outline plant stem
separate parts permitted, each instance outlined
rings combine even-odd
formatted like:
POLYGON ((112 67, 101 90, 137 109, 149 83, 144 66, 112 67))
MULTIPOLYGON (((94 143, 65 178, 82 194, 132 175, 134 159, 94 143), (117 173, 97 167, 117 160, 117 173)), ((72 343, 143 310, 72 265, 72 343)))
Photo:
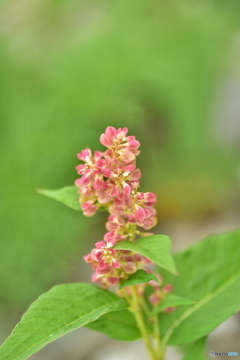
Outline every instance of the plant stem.
POLYGON ((143 309, 145 313, 148 318, 151 318, 151 312, 147 304, 146 303, 145 299, 144 298, 143 296, 141 299, 141 304, 143 309))
POLYGON ((129 303, 131 306, 132 304, 132 302, 130 297, 125 288, 123 288, 124 295, 126 299, 129 303))
POLYGON ((151 319, 153 320, 154 336, 154 337, 156 341, 156 351, 160 358, 162 360, 164 359, 164 354, 165 350, 162 343, 161 338, 160 329, 159 320, 157 316, 155 316, 151 319))
POLYGON ((139 301, 138 295, 135 286, 131 286, 132 304, 131 311, 132 311, 134 315, 140 331, 144 341, 144 343, 147 349, 150 356, 151 360, 163 360, 158 358, 153 347, 144 319, 142 313, 140 306, 139 301))

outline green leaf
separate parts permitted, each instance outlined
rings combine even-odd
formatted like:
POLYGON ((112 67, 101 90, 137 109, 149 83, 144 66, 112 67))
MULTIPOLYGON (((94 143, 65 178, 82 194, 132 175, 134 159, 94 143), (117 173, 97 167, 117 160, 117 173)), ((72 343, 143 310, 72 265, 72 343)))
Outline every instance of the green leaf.
POLYGON ((132 313, 126 309, 124 310, 116 311, 109 313, 105 314, 95 321, 88 324, 85 326, 91 329, 105 334, 114 339, 122 341, 132 341, 140 338, 141 336, 134 317, 132 313))
POLYGON ((145 270, 139 269, 134 274, 130 275, 127 279, 122 281, 119 286, 120 290, 121 289, 128 286, 136 285, 141 283, 145 283, 151 280, 156 280, 154 281, 159 282, 158 278, 152 273, 147 273, 145 270))
POLYGON ((170 307, 174 307, 186 305, 191 305, 195 303, 195 301, 190 300, 176 295, 174 294, 169 294, 163 299, 158 307, 156 307, 152 313, 152 315, 155 315, 170 307))
POLYGON ((75 186, 69 186, 54 190, 42 189, 38 189, 37 192, 48 197, 58 201, 75 210, 80 211, 81 209, 80 205, 79 200, 78 188, 75 186))
POLYGON ((204 360, 205 358, 205 351, 206 337, 205 337, 203 338, 202 338, 197 341, 189 346, 187 351, 183 359, 184 360, 204 360))
POLYGON ((170 253, 171 247, 171 240, 168 236, 162 235, 153 235, 151 236, 145 237, 138 239, 135 243, 128 241, 124 241, 119 243, 114 247, 115 249, 130 250, 140 254, 144 256, 152 261, 156 264, 174 274, 177 275, 177 273, 173 259, 170 253))
POLYGON ((42 295, 33 303, 17 325, 11 334, 0 348, 0 360, 24 360, 50 342, 71 331, 83 326, 92 321, 94 321, 104 314, 113 311, 120 310, 129 306, 125 300, 110 292, 89 284, 82 283, 68 284, 58 285, 54 287, 49 291, 42 295))
POLYGON ((160 318, 163 341, 172 345, 179 345, 194 341, 206 335, 223 322, 240 310, 240 231, 237 231, 221 235, 211 236, 186 250, 175 255, 174 259, 181 275, 176 279, 165 271, 161 272, 166 282, 173 284, 174 291, 180 296, 195 300, 195 304, 187 309, 180 307, 171 313, 161 313, 160 318))

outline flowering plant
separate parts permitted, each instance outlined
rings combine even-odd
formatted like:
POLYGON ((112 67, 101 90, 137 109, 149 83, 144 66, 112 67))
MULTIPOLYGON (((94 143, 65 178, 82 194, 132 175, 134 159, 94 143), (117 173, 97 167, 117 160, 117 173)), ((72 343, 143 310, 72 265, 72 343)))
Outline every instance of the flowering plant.
POLYGON ((38 190, 43 194, 60 201, 76 210, 82 210, 85 216, 92 216, 103 209, 109 213, 106 225, 107 233, 95 243, 95 248, 83 258, 93 268, 92 281, 99 286, 81 283, 57 285, 38 298, 31 306, 0 349, 0 358, 4 360, 24 360, 48 343, 72 330, 82 326, 102 332, 111 337, 123 341, 131 341, 142 337, 151 360, 165 360, 166 346, 171 345, 181 346, 189 343, 187 351, 183 356, 184 360, 193 359, 202 359, 207 334, 217 326, 240 309, 240 256, 238 250, 240 239, 240 232, 236 231, 228 234, 212 236, 182 252, 171 255, 171 239, 165 235, 154 235, 150 230, 156 225, 155 194, 150 192, 139 192, 140 171, 136 166, 136 158, 139 154, 140 143, 132 136, 128 136, 128 129, 108 127, 100 139, 101 144, 107 148, 104 152, 96 150, 93 155, 89 148, 82 150, 77 157, 83 162, 75 168, 80 176, 75 185, 57 190, 38 190), (114 311, 114 322, 111 316, 114 311))

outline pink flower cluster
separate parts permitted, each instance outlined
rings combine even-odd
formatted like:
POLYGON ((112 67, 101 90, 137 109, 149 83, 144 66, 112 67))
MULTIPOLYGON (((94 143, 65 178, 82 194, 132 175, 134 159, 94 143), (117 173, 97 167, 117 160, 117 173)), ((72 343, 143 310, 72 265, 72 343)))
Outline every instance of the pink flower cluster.
POLYGON ((149 261, 140 255, 131 251, 117 250, 113 249, 114 244, 124 240, 135 241, 137 236, 146 236, 151 233, 142 232, 139 227, 145 230, 149 230, 156 225, 156 211, 154 207, 156 200, 155 194, 150 192, 144 193, 138 191, 141 174, 140 170, 136 166, 136 157, 141 152, 138 150, 140 143, 132 136, 127 136, 128 128, 122 128, 116 129, 113 127, 108 127, 105 132, 100 138, 100 143, 108 149, 105 152, 95 151, 93 155, 89 148, 84 149, 78 154, 78 158, 85 163, 76 166, 78 174, 82 176, 76 180, 75 185, 79 188, 80 200, 83 212, 87 216, 91 216, 95 214, 101 206, 109 212, 109 216, 106 225, 107 230, 103 240, 96 243, 92 252, 84 257, 85 261, 90 264, 95 272, 91 279, 98 282, 104 287, 108 287, 126 278, 140 268, 145 268, 149 261))
MULTIPOLYGON (((160 284, 153 280, 149 282, 153 287, 154 288, 154 292, 149 296, 149 302, 154 306, 156 306, 160 304, 161 302, 166 296, 168 294, 172 291, 172 285, 170 284, 166 284, 162 289, 161 285, 161 281, 160 280, 160 284)), ((171 312, 176 309, 174 308, 176 307, 169 307, 165 309, 164 312, 171 312)))
MULTIPOLYGON (((153 305, 153 307, 157 307, 167 295, 171 292, 173 287, 171 284, 167 284, 163 286, 162 287, 163 281, 163 279, 161 275, 155 272, 155 276, 158 278, 158 282, 154 280, 152 280, 146 283, 136 285, 136 288, 138 296, 142 296, 145 290, 146 285, 151 286, 153 291, 148 297, 148 299, 149 303, 153 305)), ((124 297, 126 293, 129 295, 131 294, 130 287, 124 287, 126 288, 117 291, 118 295, 124 297)), ((175 310, 175 307, 169 307, 162 311, 167 312, 171 312, 175 310)), ((146 271, 150 272, 149 270, 146 271)))

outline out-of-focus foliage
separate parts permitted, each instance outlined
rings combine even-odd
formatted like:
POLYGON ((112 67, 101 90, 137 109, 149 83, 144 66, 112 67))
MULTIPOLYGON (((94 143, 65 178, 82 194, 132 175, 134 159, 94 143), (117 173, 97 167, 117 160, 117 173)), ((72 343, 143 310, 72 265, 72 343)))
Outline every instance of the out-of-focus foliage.
MULTIPOLYGON (((99 148, 98 139, 106 126, 129 127, 131 133, 140 140, 142 153, 138 159, 143 175, 143 191, 157 191, 161 217, 197 214, 215 210, 224 206, 236 185, 236 171, 237 159, 234 147, 225 150, 214 139, 210 122, 211 109, 219 78, 226 68, 230 46, 238 29, 239 1, 165 1, 132 0, 128 1, 74 1, 8 0, 0 3, 0 81, 1 197, 1 254, 0 297, 2 310, 15 305, 24 306, 52 284, 69 279, 77 280, 79 276, 78 270, 83 246, 89 250, 88 244, 83 245, 88 238, 86 227, 96 225, 96 219, 83 219, 82 215, 37 194, 35 188, 56 188, 72 184, 76 176, 74 166, 78 164, 75 154, 85 147, 99 148)), ((103 231, 95 232, 90 241, 100 241, 103 231)))

